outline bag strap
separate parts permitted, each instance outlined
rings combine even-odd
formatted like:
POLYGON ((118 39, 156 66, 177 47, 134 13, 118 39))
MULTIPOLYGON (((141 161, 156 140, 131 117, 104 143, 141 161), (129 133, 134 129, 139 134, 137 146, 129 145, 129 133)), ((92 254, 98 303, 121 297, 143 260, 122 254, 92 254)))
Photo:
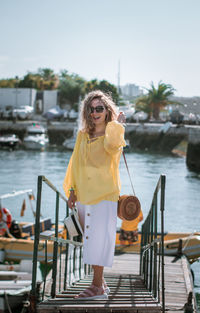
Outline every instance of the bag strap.
POLYGON ((126 166, 130 181, 133 192, 134 197, 135 195, 135 193, 133 185, 130 174, 128 166, 125 155, 124 151, 122 152, 124 160, 126 166))

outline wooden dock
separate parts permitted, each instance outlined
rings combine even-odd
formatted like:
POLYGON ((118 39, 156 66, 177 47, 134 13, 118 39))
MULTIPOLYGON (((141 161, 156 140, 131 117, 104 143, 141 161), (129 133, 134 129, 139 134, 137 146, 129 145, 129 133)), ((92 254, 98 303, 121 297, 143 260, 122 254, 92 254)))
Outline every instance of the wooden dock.
MULTIPOLYGON (((73 297, 91 284, 92 274, 71 286, 64 291, 56 293, 56 297, 52 299, 47 299, 37 305, 37 313, 88 312, 138 312, 161 312, 161 306, 146 289, 142 279, 139 275, 139 254, 124 254, 115 256, 112 269, 106 268, 105 271, 105 278, 111 290, 108 300, 97 300, 93 301, 79 300, 74 300, 73 297)), ((193 289, 193 283, 188 263, 185 256, 173 263, 173 257, 165 256, 165 311, 172 313, 179 312, 185 312, 186 305, 190 293, 191 301, 195 313, 195 301, 193 289)))

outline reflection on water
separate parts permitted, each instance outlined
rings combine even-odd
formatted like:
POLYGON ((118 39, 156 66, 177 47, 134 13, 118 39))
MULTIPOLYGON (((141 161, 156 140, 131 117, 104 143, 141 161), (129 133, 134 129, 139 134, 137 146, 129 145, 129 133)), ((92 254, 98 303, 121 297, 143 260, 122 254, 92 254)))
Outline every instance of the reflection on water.
MULTIPOLYGON (((192 232, 195 230, 200 231, 200 174, 189 172, 185 164, 185 159, 155 154, 139 153, 126 154, 129 169, 133 180, 133 184, 137 195, 141 201, 144 217, 147 215, 151 204, 152 196, 160 174, 166 174, 165 225, 165 231, 181 231, 192 232)), ((0 151, 0 195, 14 190, 29 189, 33 189, 36 196, 37 186, 37 179, 38 175, 45 175, 63 194, 62 185, 66 169, 71 153, 54 151, 45 152, 23 151, 15 151, 11 152, 5 151, 0 151)), ((54 221, 55 194, 49 190, 45 185, 43 189, 44 193, 42 200, 42 213, 44 217, 49 215, 54 221)), ((14 218, 20 220, 20 211, 23 199, 19 198, 6 200, 5 206, 11 210, 14 218)), ((131 188, 125 165, 123 159, 121 159, 120 168, 122 187, 121 193, 131 193, 131 188)), ((199 278, 200 276, 199 263, 195 263, 192 267, 194 269, 196 280, 195 279, 196 289, 200 292, 199 278)), ((24 219, 28 221, 33 221, 32 211, 28 209, 28 201, 24 219)), ((63 220, 66 209, 65 205, 62 201, 61 204, 59 219, 63 220)), ((117 224, 120 226, 120 219, 117 224)))

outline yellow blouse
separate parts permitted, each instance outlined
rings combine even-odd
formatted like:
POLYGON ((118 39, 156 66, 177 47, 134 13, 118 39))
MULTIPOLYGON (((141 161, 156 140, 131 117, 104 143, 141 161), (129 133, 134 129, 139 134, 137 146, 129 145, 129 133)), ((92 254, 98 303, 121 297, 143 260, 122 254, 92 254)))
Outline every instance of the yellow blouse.
POLYGON ((103 200, 114 201, 118 201, 121 186, 119 174, 119 163, 122 150, 125 145, 124 134, 124 126, 116 121, 112 121, 107 124, 105 131, 105 135, 96 138, 90 139, 87 133, 79 131, 77 137, 75 147, 69 162, 64 181, 63 186, 67 199, 69 196, 69 190, 72 186, 75 190, 75 193, 77 197, 77 201, 79 201, 83 204, 96 204, 103 200))

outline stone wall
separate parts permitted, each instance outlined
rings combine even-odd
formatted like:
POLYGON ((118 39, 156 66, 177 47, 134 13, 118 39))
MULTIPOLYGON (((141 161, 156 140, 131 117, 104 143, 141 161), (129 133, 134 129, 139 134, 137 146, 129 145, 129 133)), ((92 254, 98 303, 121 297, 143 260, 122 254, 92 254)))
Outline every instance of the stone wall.
POLYGON ((190 128, 189 130, 189 134, 188 147, 187 152, 186 163, 189 169, 194 170, 192 171, 200 172, 200 129, 198 128, 190 128))
POLYGON ((136 149, 149 151, 162 153, 170 153, 174 147, 178 145, 182 140, 187 140, 188 136, 188 129, 184 127, 179 127, 171 126, 167 131, 163 131, 163 125, 157 124, 131 124, 133 125, 128 124, 126 128, 126 138, 129 139, 131 149, 136 149))

